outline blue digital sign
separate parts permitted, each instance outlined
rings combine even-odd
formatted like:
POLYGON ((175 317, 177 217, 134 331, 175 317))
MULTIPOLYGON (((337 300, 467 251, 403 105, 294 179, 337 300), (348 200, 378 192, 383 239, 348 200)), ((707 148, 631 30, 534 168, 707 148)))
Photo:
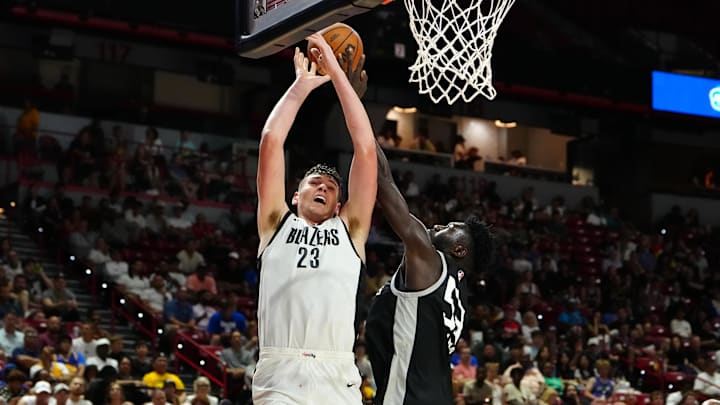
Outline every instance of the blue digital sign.
POLYGON ((720 118, 720 79, 710 79, 678 74, 655 71, 652 74, 652 107, 656 110, 709 117, 720 118))

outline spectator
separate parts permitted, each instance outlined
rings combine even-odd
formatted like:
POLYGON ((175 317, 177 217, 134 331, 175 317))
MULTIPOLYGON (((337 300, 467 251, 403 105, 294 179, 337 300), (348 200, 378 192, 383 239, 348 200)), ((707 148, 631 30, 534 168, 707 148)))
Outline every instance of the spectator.
POLYGON ((38 335, 37 331, 33 328, 27 327, 24 331, 23 345, 15 349, 12 353, 11 362, 17 365, 20 370, 29 371, 31 366, 39 362, 40 360, 40 351, 38 335))
POLYGON ((237 236, 243 227, 244 222, 241 217, 241 213, 239 205, 233 204, 230 208, 229 212, 224 213, 221 217, 218 223, 218 227, 225 235, 230 236, 237 236))
POLYGON ((698 392, 708 397, 715 398, 720 397, 720 373, 717 372, 717 367, 716 362, 711 358, 705 359, 703 371, 698 374, 695 379, 693 390, 698 392))
POLYGON ((13 353, 15 349, 22 347, 24 342, 24 333, 17 329, 21 325, 16 311, 10 311, 5 314, 3 321, 3 326, 0 330, 0 347, 4 353, 13 353))
POLYGON ((47 319, 47 326, 45 332, 39 335, 41 347, 49 346, 53 348, 56 347, 58 341, 61 335, 63 334, 61 330, 62 324, 61 319, 57 316, 52 316, 47 319))
POLYGON ((153 235, 160 235, 164 234, 168 226, 167 221, 164 215, 164 205, 160 200, 151 206, 151 211, 146 220, 147 230, 153 235))
POLYGON ((56 348, 55 361, 65 366, 73 376, 83 376, 84 374, 86 364, 86 360, 83 354, 72 350, 72 338, 68 335, 63 335, 58 339, 58 344, 56 348))
POLYGON ((51 397, 52 392, 52 388, 50 384, 46 381, 39 380, 35 383, 32 389, 33 395, 26 395, 20 398, 16 405, 54 405, 55 403, 54 398, 51 397))
POLYGON ((22 265, 21 261, 19 259, 17 254, 15 250, 10 250, 6 257, 6 261, 4 265, 5 275, 7 279, 13 279, 17 275, 21 274, 23 272, 22 265))
POLYGON ((176 145, 177 153, 181 155, 186 157, 195 154, 197 148, 193 142, 190 138, 190 132, 184 129, 180 131, 179 139, 176 145))
POLYGON ((33 365, 30 369, 30 376, 32 377, 38 373, 47 373, 49 378, 54 381, 68 382, 73 376, 73 371, 64 364, 55 361, 54 348, 50 346, 45 346, 40 352, 40 363, 33 365))
POLYGON ((22 371, 15 369, 6 369, 5 382, 7 383, 0 388, 0 397, 5 403, 10 404, 14 402, 13 399, 19 399, 28 393, 25 384, 26 376, 22 371))
POLYGON ((471 356, 472 356, 470 348, 466 346, 460 350, 460 360, 458 364, 454 366, 452 373, 452 377, 455 382, 460 384, 460 387, 464 386, 466 382, 471 380, 476 377, 476 366, 471 364, 471 356))
POLYGON ((236 303, 234 298, 225 300, 221 304, 221 309, 210 318, 207 331, 211 334, 211 345, 216 346, 220 345, 222 341, 228 342, 233 331, 238 330, 244 333, 247 327, 245 316, 236 311, 236 303))
POLYGON ((146 387, 153 388, 162 389, 166 381, 171 380, 175 382, 176 388, 182 391, 186 389, 181 379, 177 375, 167 371, 168 360, 162 353, 159 357, 158 355, 153 362, 153 371, 150 372, 144 375, 142 381, 146 387))
POLYGON ((173 405, 182 405, 184 402, 185 394, 183 393, 178 394, 177 386, 173 380, 169 379, 164 382, 163 389, 165 393, 167 403, 173 405))
POLYGON ((511 382, 505 385, 503 389, 503 395, 507 405, 524 405, 528 403, 528 400, 526 396, 522 391, 520 387, 525 371, 522 367, 512 368, 510 374, 511 382))
POLYGON ((210 318, 217 310, 213 304, 213 295, 208 291, 204 290, 199 292, 198 291, 196 303, 193 307, 193 319, 195 320, 195 324, 198 329, 207 330, 207 326, 210 318))
POLYGON ((160 275, 154 275, 151 280, 150 287, 146 289, 139 294, 140 298, 147 304, 154 313, 154 316, 158 316, 162 315, 166 303, 170 301, 172 298, 171 294, 165 289, 165 281, 160 275))
POLYGON ((614 390, 614 384, 611 378, 610 371, 610 363, 606 360, 601 360, 596 361, 596 367, 598 375, 599 376, 590 378, 590 379, 585 387, 584 396, 592 402, 599 401, 604 401, 610 398, 614 390))
POLYGON ((62 176, 63 182, 81 185, 87 180, 91 186, 98 186, 97 176, 99 168, 98 163, 95 158, 96 151, 94 149, 92 135, 89 127, 83 127, 70 145, 64 157, 63 171, 62 176))
POLYGON ((128 271, 129 267, 127 262, 123 260, 122 256, 119 251, 113 251, 111 254, 111 260, 105 263, 102 271, 104 276, 112 282, 117 284, 123 276, 129 277, 128 271))
POLYGON ((88 366, 93 365, 99 370, 103 370, 104 367, 109 366, 113 368, 116 372, 118 369, 118 361, 110 357, 109 358, 110 348, 110 343, 109 339, 105 338, 101 338, 96 341, 96 355, 88 358, 86 362, 88 366))
POLYGON ((195 237, 196 238, 201 239, 213 236, 216 230, 214 225, 208 223, 206 218, 204 214, 198 213, 196 216, 196 220, 191 228, 195 237))
POLYGON ((40 115, 34 103, 31 99, 27 98, 24 101, 24 109, 17 119, 15 136, 16 138, 16 151, 19 153, 25 153, 34 155, 40 120, 40 115))
POLYGON ((109 250, 108 246, 104 238, 98 237, 95 242, 95 248, 91 249, 88 255, 87 260, 91 262, 95 266, 106 263, 112 260, 109 250))
POLYGON ((21 317, 22 318, 25 312, 20 304, 13 296, 11 290, 11 286, 8 282, 4 282, 0 281, 0 317, 4 318, 7 313, 12 312, 21 317))
POLYGON ((415 139, 410 148, 411 149, 428 152, 432 152, 432 153, 436 152, 436 148, 428 136, 427 129, 420 129, 417 134, 415 139))
POLYGON ((230 378, 229 385, 232 395, 228 395, 234 398, 246 394, 249 386, 250 388, 255 366, 255 362, 251 352, 246 349, 247 344, 243 346, 243 335, 238 331, 233 331, 231 335, 230 346, 224 349, 220 352, 220 358, 225 364, 230 378))
POLYGON ((145 268, 144 264, 140 259, 134 260, 129 268, 128 274, 120 277, 117 281, 117 285, 120 291, 125 293, 132 294, 139 296, 150 287, 148 279, 142 276, 145 268))
POLYGON ((187 397, 187 399, 184 404, 185 405, 207 404, 212 405, 218 405, 218 398, 214 396, 210 395, 210 381, 206 377, 202 376, 194 380, 193 386, 194 394, 187 397))
POLYGON ((141 379, 145 375, 151 372, 153 368, 153 359, 149 355, 149 348, 147 343, 141 340, 135 344, 135 354, 132 360, 132 368, 133 374, 137 379, 141 379))
POLYGON ((88 229, 88 224, 86 220, 81 220, 78 229, 70 234, 68 238, 68 249, 71 255, 73 255, 77 258, 82 259, 86 259, 95 245, 97 237, 96 233, 88 229))
POLYGON ((172 206, 172 215, 166 219, 167 226, 175 233, 183 234, 189 232, 192 224, 184 215, 185 205, 179 202, 172 206))
POLYGON ((64 383, 59 383, 54 386, 53 391, 54 394, 53 398, 55 399, 56 405, 68 405, 68 401, 70 393, 70 388, 64 383))
POLYGON ((63 321, 74 322, 79 320, 79 316, 77 306, 77 302, 74 295, 70 290, 66 288, 66 282, 63 273, 57 273, 53 279, 53 287, 43 293, 43 309, 47 315, 58 315, 63 321))
POLYGON ((205 264, 205 260, 202 254, 197 251, 197 241, 193 239, 187 241, 186 247, 177 254, 177 258, 179 261, 179 269, 182 273, 189 274, 195 272, 200 264, 205 264))
MULTIPOLYGON (((165 285, 168 291, 175 293, 182 287, 185 288, 188 279, 182 274, 177 271, 171 271, 171 267, 165 259, 158 262, 153 276, 160 276, 165 281, 165 285)), ((177 270, 177 259, 170 259, 174 263, 174 270, 177 270)))
POLYGON ((501 405, 502 402, 498 403, 495 402, 495 398, 494 387, 485 380, 487 375, 485 366, 477 366, 476 373, 474 379, 469 380, 463 385, 462 392, 463 396, 462 399, 464 405, 483 405, 492 403, 494 405, 501 405))
POLYGON ((126 355, 124 351, 124 341, 121 335, 114 335, 109 337, 110 343, 110 352, 109 357, 110 357, 118 361, 118 364, 126 355))
POLYGON ((96 348, 97 342, 96 342, 92 324, 88 323, 83 323, 81 329, 80 336, 72 340, 72 351, 76 353, 81 354, 86 360, 96 355, 96 348))
POLYGON ((558 322, 566 327, 581 326, 586 324, 587 322, 586 318, 581 314, 578 308, 578 301, 575 299, 569 299, 567 303, 567 308, 561 312, 558 318, 558 322))
POLYGON ((142 202, 134 200, 130 203, 130 207, 125 211, 125 221, 132 224, 136 225, 140 229, 145 229, 147 225, 146 219, 141 210, 142 208, 142 202))
POLYGON ((151 398, 151 402, 147 402, 143 405, 170 405, 167 401, 166 395, 164 390, 159 388, 153 391, 151 398))
POLYGON ((207 272, 207 267, 205 263, 200 263, 197 267, 195 273, 190 275, 187 279, 186 285, 189 290, 195 293, 202 291, 208 291, 215 296, 218 293, 215 280, 213 276, 207 272))
POLYGON ((689 339, 692 335, 692 329, 691 324, 685 319, 685 311, 680 307, 678 307, 675 312, 675 316, 673 318, 670 323, 670 329, 672 334, 680 336, 682 338, 689 339))
POLYGON ((93 405, 90 401, 84 399, 85 389, 85 380, 82 376, 77 376, 72 379, 70 383, 70 396, 67 402, 68 405, 93 405))

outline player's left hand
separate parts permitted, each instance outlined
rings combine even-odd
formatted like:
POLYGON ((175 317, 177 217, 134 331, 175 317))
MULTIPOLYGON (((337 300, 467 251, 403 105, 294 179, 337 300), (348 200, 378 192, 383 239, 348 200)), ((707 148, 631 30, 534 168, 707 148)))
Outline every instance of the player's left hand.
POLYGON ((310 51, 316 60, 318 65, 328 76, 332 77, 344 73, 337 59, 339 55, 334 55, 332 49, 323 36, 319 33, 315 33, 306 38, 308 40, 310 51))
POLYGON ((357 68, 353 71, 352 66, 353 55, 354 49, 348 49, 347 54, 343 53, 338 56, 338 60, 340 65, 358 96, 361 100, 367 89, 367 85, 368 77, 366 71, 363 69, 365 61, 365 54, 362 55, 357 68))

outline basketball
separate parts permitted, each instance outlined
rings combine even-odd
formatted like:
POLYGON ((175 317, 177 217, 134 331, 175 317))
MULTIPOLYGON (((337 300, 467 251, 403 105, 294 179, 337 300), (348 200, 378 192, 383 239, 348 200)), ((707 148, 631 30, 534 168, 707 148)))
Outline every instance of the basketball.
MULTIPOLYGON (((320 32, 333 50, 334 55, 343 54, 347 54, 352 51, 353 52, 351 61, 353 72, 357 69, 364 51, 362 41, 360 37, 356 31, 348 25, 341 23, 336 23, 320 31, 320 32)), ((307 55, 311 62, 316 62, 314 55, 311 54, 310 49, 312 44, 308 43, 307 55)), ((318 74, 324 75, 325 73, 318 65, 318 74)))

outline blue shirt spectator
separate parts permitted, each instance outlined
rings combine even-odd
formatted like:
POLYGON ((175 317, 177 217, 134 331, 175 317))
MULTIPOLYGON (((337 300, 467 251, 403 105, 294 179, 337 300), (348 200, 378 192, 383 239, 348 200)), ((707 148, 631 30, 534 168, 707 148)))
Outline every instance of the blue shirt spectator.
POLYGON ((174 320, 182 324, 187 324, 194 320, 193 307, 188 298, 188 293, 187 289, 183 287, 178 290, 176 297, 165 304, 164 311, 165 323, 176 323, 171 321, 174 320))

